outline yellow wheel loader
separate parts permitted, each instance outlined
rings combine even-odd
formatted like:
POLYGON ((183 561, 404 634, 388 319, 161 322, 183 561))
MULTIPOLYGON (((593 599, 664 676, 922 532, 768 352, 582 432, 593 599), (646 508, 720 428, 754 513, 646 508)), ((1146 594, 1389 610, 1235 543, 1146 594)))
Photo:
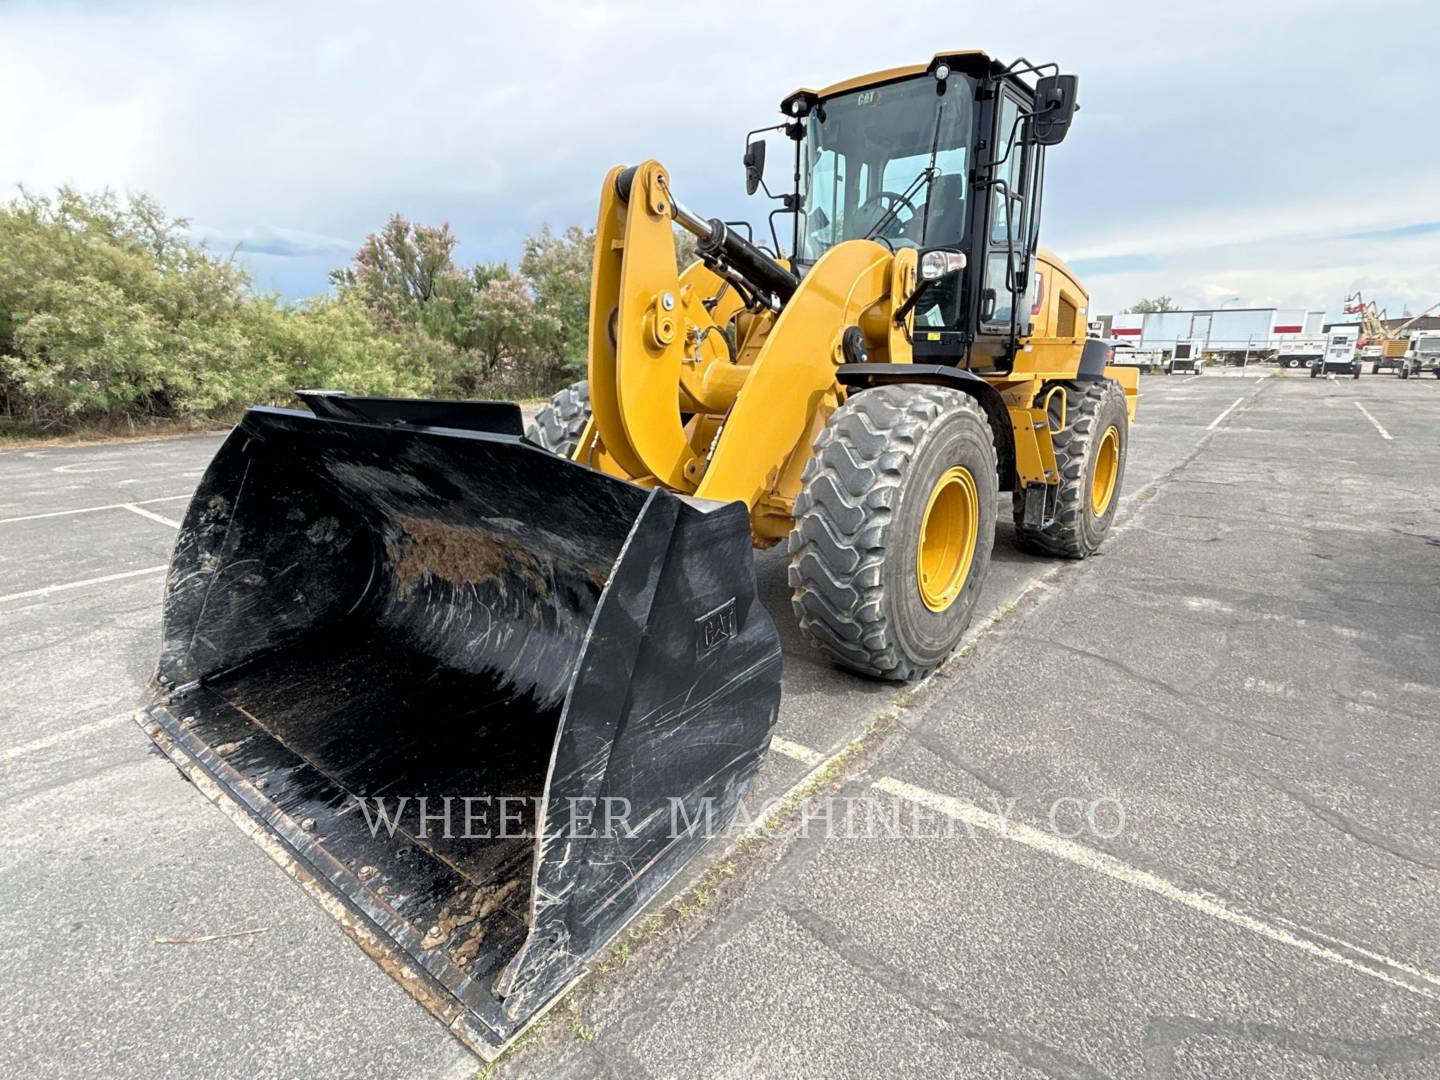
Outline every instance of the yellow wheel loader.
POLYGON ((1010 493, 1018 542, 1041 554, 1082 559, 1101 543, 1118 507, 1137 380, 1085 334, 1088 297, 1069 270, 1038 244, 1045 153, 1065 137, 1076 107, 1076 80, 1050 65, 1002 64, 979 52, 960 52, 784 98, 780 126, 752 133, 744 156, 750 193, 764 184, 765 134, 793 141, 794 190, 778 195, 767 252, 742 225, 695 215, 656 161, 613 169, 602 184, 593 269, 588 379, 560 393, 524 435, 515 405, 301 394, 305 409, 252 408, 215 456, 184 519, 167 583, 163 646, 151 704, 138 720, 174 762, 424 1005, 488 1058, 546 1009, 715 831, 731 822, 770 740, 781 694, 779 637, 756 593, 752 548, 786 543, 794 610, 809 639, 841 665, 872 676, 907 680, 933 670, 953 650, 969 622, 989 564, 1002 491, 1010 493), (675 227, 697 237, 697 261, 677 266, 675 227), (788 214, 788 254, 773 222, 788 214))

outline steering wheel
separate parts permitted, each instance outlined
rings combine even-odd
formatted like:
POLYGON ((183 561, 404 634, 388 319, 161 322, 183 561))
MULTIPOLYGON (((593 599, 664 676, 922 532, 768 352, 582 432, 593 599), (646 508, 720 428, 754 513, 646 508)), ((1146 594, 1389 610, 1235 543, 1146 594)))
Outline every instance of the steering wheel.
POLYGON ((866 223, 866 231, 887 216, 891 217, 885 227, 879 234, 890 240, 906 240, 899 232, 910 220, 901 221, 898 215, 900 209, 909 209, 911 219, 920 212, 907 195, 888 190, 881 190, 867 200, 857 208, 857 216, 862 223, 866 223))

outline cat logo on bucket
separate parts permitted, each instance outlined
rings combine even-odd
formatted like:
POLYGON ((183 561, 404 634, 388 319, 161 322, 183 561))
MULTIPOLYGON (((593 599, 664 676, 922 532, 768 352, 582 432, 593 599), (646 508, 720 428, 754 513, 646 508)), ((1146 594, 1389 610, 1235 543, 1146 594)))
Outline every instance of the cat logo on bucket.
POLYGON ((699 618, 696 622, 698 632, 697 643, 697 655, 701 657, 706 656, 735 637, 737 632, 735 616, 735 602, 733 598, 718 608, 699 618))

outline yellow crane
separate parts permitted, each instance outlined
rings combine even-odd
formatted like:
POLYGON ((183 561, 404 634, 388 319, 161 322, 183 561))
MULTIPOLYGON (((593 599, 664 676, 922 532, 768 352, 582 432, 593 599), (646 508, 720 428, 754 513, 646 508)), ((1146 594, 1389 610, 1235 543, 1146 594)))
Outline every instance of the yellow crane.
POLYGON ((1440 308, 1440 300, 1395 328, 1386 326, 1387 317, 1384 309, 1378 309, 1375 301, 1366 301, 1358 289, 1355 293, 1346 296, 1343 309, 1346 314, 1362 316, 1362 335, 1358 346, 1363 350, 1367 346, 1378 346, 1380 351, 1373 370, 1378 371, 1382 362, 1404 358, 1407 346, 1405 331, 1421 319, 1440 308))

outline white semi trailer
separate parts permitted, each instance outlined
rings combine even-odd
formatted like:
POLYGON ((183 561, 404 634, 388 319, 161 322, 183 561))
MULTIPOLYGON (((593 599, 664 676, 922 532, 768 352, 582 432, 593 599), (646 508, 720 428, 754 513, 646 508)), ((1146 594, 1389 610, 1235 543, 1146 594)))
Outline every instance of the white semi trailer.
MULTIPOLYGON (((1199 342, 1200 349, 1213 360, 1235 363, 1250 362, 1273 357, 1283 349, 1286 355, 1316 359, 1324 352, 1323 311, 1300 308, 1230 308, 1118 314, 1110 317, 1109 337, 1141 350, 1173 355, 1182 342, 1199 342), (1298 345, 1307 351, 1296 351, 1298 345)), ((1293 366, 1302 366, 1299 358, 1293 366)))

